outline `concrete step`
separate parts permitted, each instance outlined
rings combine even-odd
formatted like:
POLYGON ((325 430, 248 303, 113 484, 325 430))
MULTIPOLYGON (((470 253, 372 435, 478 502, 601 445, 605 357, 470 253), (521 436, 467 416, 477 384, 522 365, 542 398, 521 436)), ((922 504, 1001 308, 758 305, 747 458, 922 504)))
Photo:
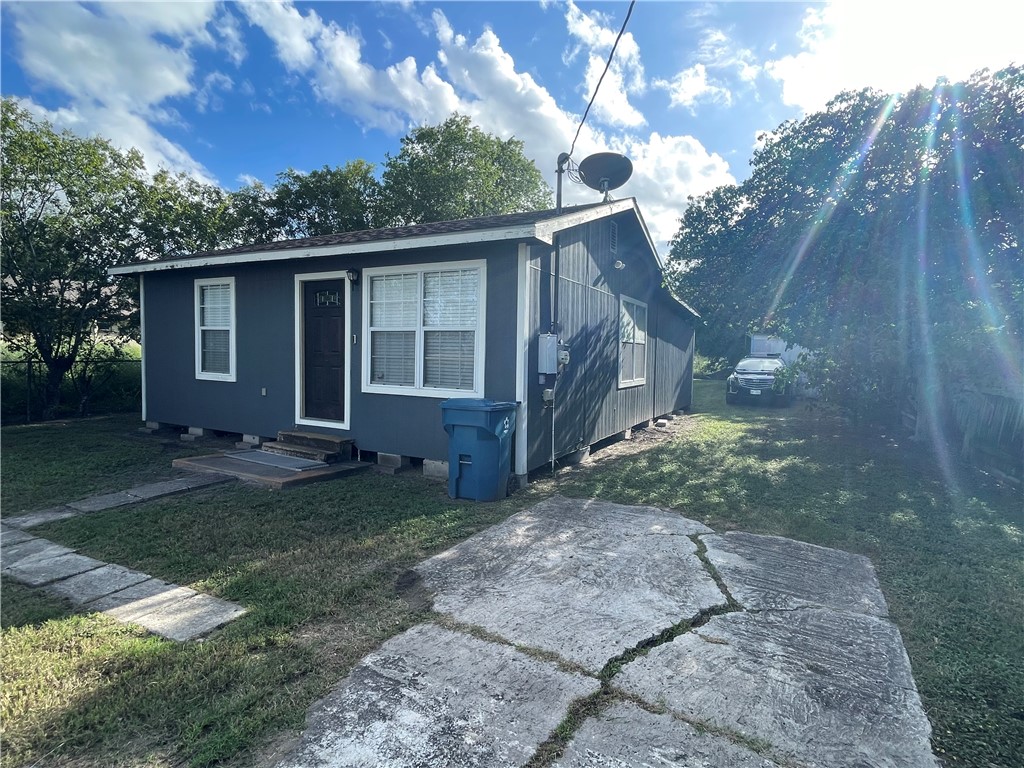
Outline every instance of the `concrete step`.
POLYGON ((277 436, 277 444, 281 443, 343 454, 347 460, 351 455, 353 441, 343 437, 332 435, 299 431, 280 431, 277 436))
POLYGON ((261 447, 261 451, 269 453, 331 464, 349 460, 351 456, 351 447, 345 446, 346 450, 326 450, 319 448, 279 441, 265 442, 261 447))

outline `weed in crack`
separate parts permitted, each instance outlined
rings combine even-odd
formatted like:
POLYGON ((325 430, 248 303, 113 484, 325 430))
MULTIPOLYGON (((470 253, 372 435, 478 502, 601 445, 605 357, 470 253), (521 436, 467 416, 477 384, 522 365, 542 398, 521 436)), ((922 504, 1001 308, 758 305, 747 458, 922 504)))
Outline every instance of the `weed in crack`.
POLYGON ((730 611, 741 611, 746 609, 734 598, 717 569, 707 556, 707 549, 706 545, 702 540, 699 535, 694 535, 689 537, 695 545, 697 549, 696 555, 703 565, 705 569, 715 582, 722 593, 726 598, 730 611))

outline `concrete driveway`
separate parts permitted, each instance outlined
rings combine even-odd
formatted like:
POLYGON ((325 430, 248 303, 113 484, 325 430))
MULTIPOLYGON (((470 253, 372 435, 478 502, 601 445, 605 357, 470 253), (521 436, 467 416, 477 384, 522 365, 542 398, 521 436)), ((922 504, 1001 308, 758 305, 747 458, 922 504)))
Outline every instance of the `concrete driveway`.
POLYGON ((930 725, 924 715, 898 629, 891 621, 871 563, 863 557, 781 538, 737 533, 718 535, 704 525, 664 510, 553 497, 416 566, 420 587, 432 600, 439 621, 415 626, 368 656, 311 713, 300 744, 280 768, 347 766, 682 766, 689 768, 807 766, 918 768, 938 765, 929 748, 930 725))

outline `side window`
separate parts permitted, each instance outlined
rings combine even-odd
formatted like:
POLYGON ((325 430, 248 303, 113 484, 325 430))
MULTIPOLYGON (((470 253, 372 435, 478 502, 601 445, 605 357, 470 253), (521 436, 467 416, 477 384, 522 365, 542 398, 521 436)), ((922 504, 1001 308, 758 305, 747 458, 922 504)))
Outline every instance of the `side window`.
POLYGON ((195 353, 196 379, 235 381, 235 328, 234 277, 195 280, 195 302, 196 318, 195 353))
POLYGON ((641 385, 646 382, 647 316, 647 304, 623 296, 620 300, 620 366, 619 383, 621 387, 641 385))

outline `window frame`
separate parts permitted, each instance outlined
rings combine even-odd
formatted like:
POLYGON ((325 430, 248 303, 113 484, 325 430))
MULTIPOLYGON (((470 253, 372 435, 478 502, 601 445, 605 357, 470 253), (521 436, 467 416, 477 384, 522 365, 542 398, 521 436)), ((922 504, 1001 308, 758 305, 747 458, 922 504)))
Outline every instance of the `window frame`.
POLYGON ((486 344, 486 259, 430 263, 402 264, 386 267, 364 268, 362 278, 362 323, 364 331, 361 384, 363 393, 424 397, 440 399, 483 397, 484 386, 486 344), (477 269, 477 315, 475 328, 473 372, 474 390, 430 388, 423 384, 424 375, 425 331, 433 330, 423 322, 424 273, 477 269), (418 305, 414 347, 414 376, 412 385, 396 385, 375 383, 371 381, 372 334, 376 331, 371 324, 372 279, 376 277, 417 273, 418 281, 418 305))
POLYGON ((235 278, 231 276, 225 277, 194 279, 194 336, 195 358, 195 379, 200 380, 235 382, 237 377, 236 341, 237 331, 235 278), (202 367, 202 335, 204 330, 223 330, 225 328, 201 325, 202 314, 201 310, 202 288, 214 285, 227 285, 229 289, 229 313, 230 317, 228 331, 229 369, 227 373, 204 371, 202 367))
POLYGON ((649 347, 649 335, 648 330, 649 308, 648 304, 622 293, 619 300, 619 325, 617 342, 618 362, 619 367, 618 374, 619 389, 646 385, 646 377, 649 347), (633 360, 635 364, 635 349, 638 344, 635 340, 628 342, 623 341, 623 326, 622 319, 625 312, 627 303, 638 307, 642 307, 644 311, 644 325, 643 329, 644 339, 642 344, 644 348, 644 369, 641 377, 637 377, 635 370, 633 378, 628 379, 624 378, 623 363, 623 353, 622 344, 630 343, 634 354, 633 360))

